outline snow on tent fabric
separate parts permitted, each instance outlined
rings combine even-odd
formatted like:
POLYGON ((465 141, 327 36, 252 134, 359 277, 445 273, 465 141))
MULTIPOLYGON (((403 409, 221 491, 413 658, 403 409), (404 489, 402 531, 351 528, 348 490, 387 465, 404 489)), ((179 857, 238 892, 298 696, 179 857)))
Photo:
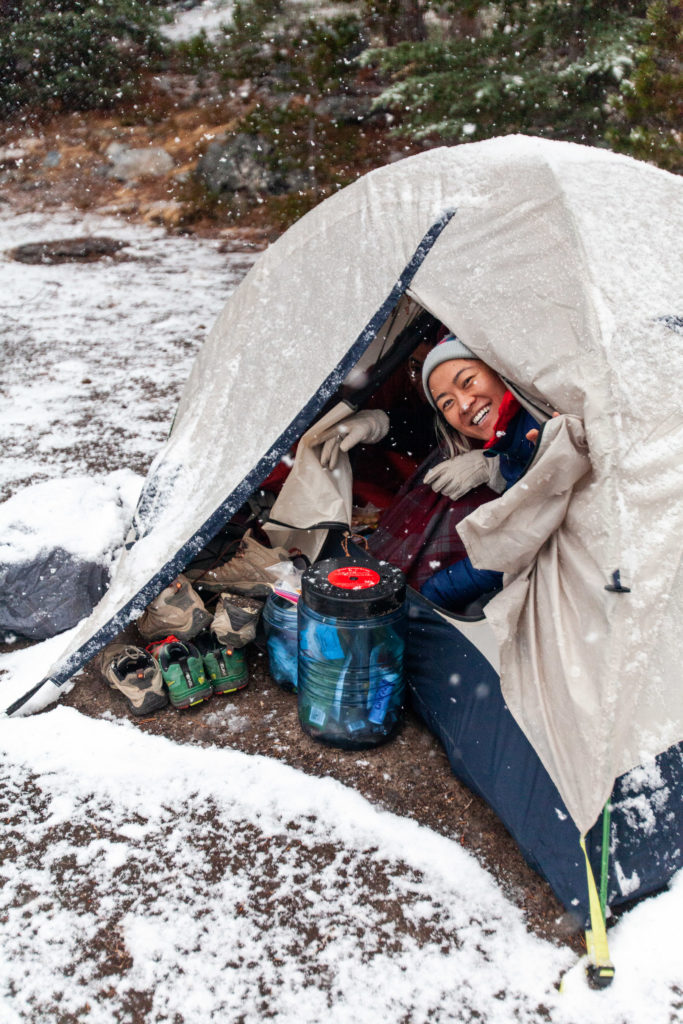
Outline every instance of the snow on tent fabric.
MULTIPOLYGON (((683 416, 680 399, 683 353, 674 330, 681 312, 679 243, 683 185, 674 175, 604 151, 519 136, 427 152, 373 172, 311 211, 265 252, 226 305, 191 370, 167 444, 150 469, 131 534, 105 597, 50 670, 51 695, 175 576, 232 515, 309 426, 354 367, 370 368, 379 342, 390 344, 417 307, 431 312, 502 376, 541 419, 552 409, 564 414, 547 427, 529 480, 532 515, 526 515, 520 486, 468 517, 464 535, 476 565, 478 552, 499 534, 514 542, 505 552, 506 587, 487 607, 486 620, 471 624, 423 609, 422 664, 442 653, 431 691, 413 684, 418 707, 444 740, 453 764, 499 810, 529 857, 547 874, 564 847, 549 825, 567 813, 581 833, 592 828, 619 777, 661 754, 659 799, 680 831, 680 742, 683 737, 683 671, 677 645, 683 601, 683 477, 683 416), (480 725, 494 761, 478 768, 458 753, 441 686, 459 672, 454 645, 485 675, 482 693, 495 694, 495 716, 480 725), (530 813, 528 831, 502 780, 517 757, 519 800, 528 807, 534 779, 543 778, 545 830, 530 813), (222 481, 221 490, 205 487, 206 480, 222 481)), ((320 506, 293 524, 302 528, 346 516, 343 467, 341 493, 320 496, 320 506)), ((660 884, 681 864, 673 855, 648 858, 645 839, 634 832, 633 842, 660 884)), ((634 882, 621 884, 621 898, 648 890, 634 882)), ((42 705, 39 691, 24 704, 26 711, 42 705)))

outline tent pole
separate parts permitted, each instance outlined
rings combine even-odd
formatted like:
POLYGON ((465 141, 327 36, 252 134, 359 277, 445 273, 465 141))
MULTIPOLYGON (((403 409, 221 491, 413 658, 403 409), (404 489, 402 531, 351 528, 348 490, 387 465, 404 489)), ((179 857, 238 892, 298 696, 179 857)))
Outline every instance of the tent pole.
POLYGON ((608 891, 608 875, 610 844, 611 804, 608 799, 603 811, 602 846, 600 893, 600 908, 604 919, 606 920, 607 899, 608 891))

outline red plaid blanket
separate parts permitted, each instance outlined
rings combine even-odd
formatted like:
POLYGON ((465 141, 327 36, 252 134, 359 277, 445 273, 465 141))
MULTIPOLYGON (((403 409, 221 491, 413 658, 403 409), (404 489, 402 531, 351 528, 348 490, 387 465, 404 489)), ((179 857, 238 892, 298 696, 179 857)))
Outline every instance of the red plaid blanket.
POLYGON ((444 457, 437 450, 428 457, 397 493, 395 500, 383 514, 377 529, 368 539, 369 549, 376 558, 385 560, 398 567, 406 574, 407 582, 417 590, 428 577, 439 570, 466 557, 466 551, 456 529, 458 523, 481 505, 497 497, 496 493, 482 485, 455 502, 435 492, 423 482, 424 474, 444 457))

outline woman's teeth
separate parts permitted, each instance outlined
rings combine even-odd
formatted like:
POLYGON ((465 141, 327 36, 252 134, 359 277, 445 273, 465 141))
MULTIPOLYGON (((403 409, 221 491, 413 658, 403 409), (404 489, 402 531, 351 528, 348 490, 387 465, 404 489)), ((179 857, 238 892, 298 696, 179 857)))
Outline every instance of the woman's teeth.
POLYGON ((489 412, 491 407, 489 404, 478 412, 473 418, 471 422, 473 426, 478 426, 489 412))

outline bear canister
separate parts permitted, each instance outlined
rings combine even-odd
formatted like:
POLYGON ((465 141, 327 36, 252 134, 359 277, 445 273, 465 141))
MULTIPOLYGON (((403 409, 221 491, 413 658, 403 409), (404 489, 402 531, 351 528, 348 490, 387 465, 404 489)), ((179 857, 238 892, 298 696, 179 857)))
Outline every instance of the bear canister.
POLYGON ((331 745, 353 749, 376 746, 391 738, 401 724, 405 694, 404 655, 406 631, 405 580, 401 571, 387 563, 354 561, 347 558, 323 560, 308 568, 302 577, 302 596, 298 603, 298 709, 301 726, 311 737, 331 745))

